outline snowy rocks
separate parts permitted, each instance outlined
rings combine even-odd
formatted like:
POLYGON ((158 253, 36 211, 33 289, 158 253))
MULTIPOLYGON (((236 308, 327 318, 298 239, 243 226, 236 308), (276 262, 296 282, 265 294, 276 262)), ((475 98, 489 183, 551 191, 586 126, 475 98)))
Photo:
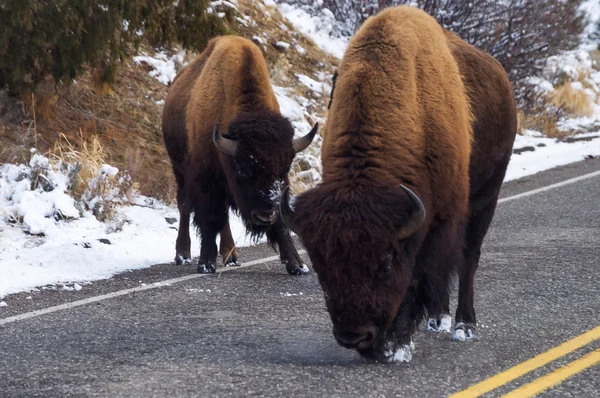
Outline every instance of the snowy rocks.
POLYGON ((275 43, 274 46, 278 51, 282 52, 286 52, 290 48, 290 44, 282 41, 279 41, 275 43))
POLYGON ((263 45, 265 44, 265 40, 260 37, 255 35, 255 36, 252 37, 252 41, 256 44, 259 45, 263 45))

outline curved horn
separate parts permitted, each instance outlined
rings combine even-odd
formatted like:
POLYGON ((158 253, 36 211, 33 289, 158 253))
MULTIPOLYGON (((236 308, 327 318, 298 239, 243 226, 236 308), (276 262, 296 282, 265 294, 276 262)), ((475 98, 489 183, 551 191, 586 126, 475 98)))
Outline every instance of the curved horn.
POLYGON ((282 220, 289 230, 290 230, 298 235, 299 228, 298 227, 294 220, 294 213, 289 204, 289 186, 286 186, 283 190, 281 195, 279 207, 280 213, 282 220))
POLYGON ((319 125, 317 122, 307 135, 296 139, 294 139, 293 144, 294 151, 297 153, 305 149, 310 145, 316 134, 318 130, 319 125))
POLYGON ((238 147, 238 143, 236 140, 228 139, 222 136, 219 131, 219 123, 217 123, 213 131, 213 141, 217 149, 226 154, 233 156, 236 154, 238 147))
POLYGON ((421 200, 415 193, 405 186, 401 184, 400 186, 410 199, 412 206, 412 210, 406 222, 402 227, 398 229, 397 234, 398 239, 401 240, 405 239, 411 236, 419 230, 426 220, 426 210, 421 200))

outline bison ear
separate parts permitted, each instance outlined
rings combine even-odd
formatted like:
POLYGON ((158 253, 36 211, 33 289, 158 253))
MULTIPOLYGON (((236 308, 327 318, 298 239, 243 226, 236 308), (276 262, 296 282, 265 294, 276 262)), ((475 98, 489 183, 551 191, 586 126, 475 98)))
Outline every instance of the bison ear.
POLYGON ((400 187, 409 198, 411 205, 411 209, 407 218, 403 224, 397 231, 397 236, 398 240, 403 240, 408 238, 418 231, 424 223, 426 219, 426 210, 421 200, 415 193, 405 186, 401 184, 400 187))
POLYGON ((222 136, 219 131, 219 123, 217 123, 213 131, 213 141, 217 149, 226 154, 233 156, 236 154, 239 145, 236 140, 228 139, 222 136))
POLYGON ((281 195, 280 202, 280 215, 283 221, 287 228, 298 235, 299 233, 299 227, 295 221, 295 217, 294 212, 289 203, 289 186, 286 186, 283 190, 281 195))
POLYGON ((314 138, 318 130, 319 125, 320 124, 316 123, 309 133, 306 135, 300 138, 294 139, 293 143, 293 147, 296 154, 297 153, 305 149, 310 145, 314 138))

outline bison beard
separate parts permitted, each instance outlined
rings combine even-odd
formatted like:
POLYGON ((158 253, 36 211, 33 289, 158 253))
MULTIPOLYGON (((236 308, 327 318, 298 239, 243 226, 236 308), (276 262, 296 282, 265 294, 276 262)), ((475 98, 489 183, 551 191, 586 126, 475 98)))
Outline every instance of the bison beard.
POLYGON ((474 338, 476 321, 473 305, 473 284, 482 242, 492 219, 516 132, 516 112, 511 86, 502 68, 493 58, 465 43, 452 33, 445 31, 430 17, 413 7, 389 8, 368 20, 351 40, 337 75, 323 143, 323 183, 297 197, 290 207, 285 192, 281 202, 281 214, 287 225, 299 235, 306 248, 323 289, 336 340, 344 347, 357 349, 364 356, 385 362, 410 361, 412 354, 412 335, 426 314, 430 317, 430 331, 442 331, 446 325, 449 312, 449 285, 453 271, 459 275, 459 302, 456 311, 455 339, 474 338), (414 202, 397 184, 407 185, 427 208, 427 216, 421 228, 410 236, 399 232, 414 219, 414 202))
POLYGON ((191 262, 189 224, 191 215, 200 234, 201 246, 198 273, 215 273, 217 253, 216 236, 221 235, 220 254, 225 265, 238 265, 238 257, 228 220, 229 209, 239 212, 246 225, 247 232, 255 239, 265 235, 273 248, 279 247, 281 260, 289 274, 298 275, 307 271, 296 250, 288 230, 278 216, 278 203, 281 187, 288 184, 287 175, 296 152, 303 150, 310 144, 318 129, 318 124, 304 137, 294 139, 294 131, 289 121, 280 114, 279 106, 271 86, 265 61, 260 50, 251 42, 240 37, 224 36, 212 40, 202 54, 177 75, 166 99, 163 114, 163 134, 166 147, 171 159, 178 189, 177 196, 180 220, 175 259, 178 264, 191 262))

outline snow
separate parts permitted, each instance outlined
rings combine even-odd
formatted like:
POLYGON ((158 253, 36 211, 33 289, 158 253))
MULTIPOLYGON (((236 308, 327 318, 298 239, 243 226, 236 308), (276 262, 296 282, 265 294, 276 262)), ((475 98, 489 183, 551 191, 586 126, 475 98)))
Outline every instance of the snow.
POLYGON ((409 363, 412 359, 412 355, 415 348, 412 338, 410 344, 405 344, 398 347, 393 342, 389 341, 385 343, 383 351, 383 355, 385 359, 389 362, 394 362, 398 363, 400 362, 405 363, 409 363))
POLYGON ((260 44, 264 44, 265 42, 265 40, 260 37, 255 35, 255 36, 252 37, 252 40, 257 43, 260 44))
POLYGON ((178 65, 183 65, 185 56, 185 52, 181 51, 169 57, 163 50, 151 56, 145 55, 137 56, 133 57, 133 61, 137 64, 142 64, 144 63, 149 65, 153 68, 149 73, 150 76, 155 78, 165 85, 169 85, 177 75, 178 65))
POLYGON ((597 48, 598 43, 595 41, 590 39, 590 35, 594 33, 596 29, 597 23, 600 19, 600 1, 596 0, 585 0, 581 6, 581 9, 585 11, 588 17, 588 24, 584 32, 585 36, 583 47, 588 50, 593 50, 597 48))
MULTIPOLYGON (((509 181, 538 173, 545 170, 583 160, 589 156, 600 156, 600 138, 592 139, 590 141, 562 142, 555 139, 548 138, 540 133, 530 130, 526 130, 522 136, 518 135, 515 142, 514 148, 534 147, 535 151, 512 155, 504 181, 509 181)), ((576 135, 575 138, 583 138, 600 137, 600 132, 596 133, 576 135)))
POLYGON ((275 47, 283 51, 287 50, 290 48, 290 44, 282 41, 279 41, 275 43, 275 47))
POLYGON ((452 320, 449 314, 444 314, 439 320, 439 326, 438 323, 438 319, 434 318, 429 318, 427 324, 427 330, 434 333, 441 332, 450 333, 451 331, 452 320))
POLYGON ((467 327, 463 322, 460 322, 455 325, 455 329, 453 335, 453 340, 456 341, 462 341, 460 342, 468 341, 476 339, 476 336, 471 328, 467 327))
MULTIPOLYGON (((69 290, 80 290, 84 282, 107 278, 122 271, 147 267, 155 264, 173 262, 177 230, 166 221, 167 217, 178 219, 178 210, 152 199, 139 196, 130 203, 118 206, 114 219, 106 222, 98 221, 90 211, 77 210, 73 199, 67 190, 68 172, 60 167, 51 165, 47 158, 35 154, 29 165, 15 165, 7 164, 0 166, 0 276, 0 297, 50 284, 72 284, 69 290), (33 190, 30 184, 34 169, 42 164, 54 189, 47 192, 39 185, 33 190), (98 239, 106 239, 105 244, 98 239)), ((252 243, 245 233, 243 222, 237 216, 230 214, 230 221, 233 236, 238 246, 248 246, 252 243)), ((192 232, 192 253, 196 256, 199 252, 199 243, 192 232)), ((119 171, 109 165, 101 166, 101 172, 114 175, 119 171)))
POLYGON ((318 96, 324 95, 328 96, 331 91, 332 87, 328 83, 324 82, 320 82, 311 78, 311 77, 301 74, 296 74, 296 76, 302 84, 309 88, 318 96))
MULTIPOLYGON (((336 22, 333 13, 329 10, 325 8, 321 9, 317 15, 313 16, 301 9, 286 3, 282 3, 277 5, 280 12, 294 27, 294 28, 314 41, 317 46, 339 59, 343 57, 346 48, 348 44, 348 38, 342 37, 336 37, 332 35, 336 22)), ((276 5, 272 0, 264 3, 270 5, 276 5)))

